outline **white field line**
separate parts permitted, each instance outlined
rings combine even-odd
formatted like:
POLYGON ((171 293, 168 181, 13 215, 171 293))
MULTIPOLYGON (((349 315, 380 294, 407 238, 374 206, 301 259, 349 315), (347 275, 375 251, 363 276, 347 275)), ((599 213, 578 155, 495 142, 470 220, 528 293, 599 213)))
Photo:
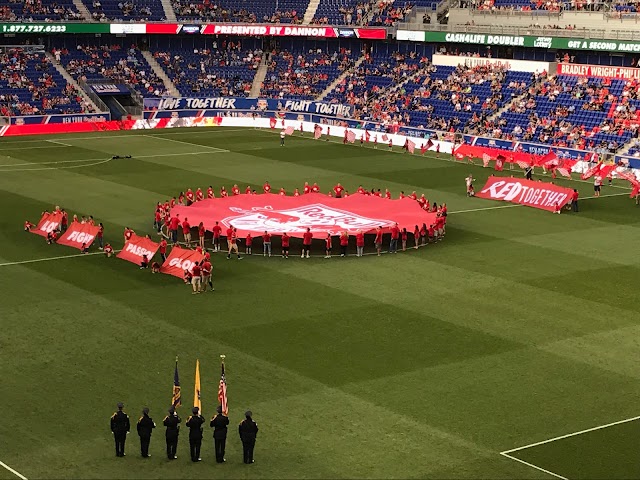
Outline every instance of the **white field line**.
MULTIPOLYGON (((0 165, 0 172, 15 172, 28 171, 51 170, 76 168, 80 168, 89 166, 93 166, 108 162, 112 160, 111 158, 107 159, 88 159, 72 160, 48 162, 33 162, 9 165, 0 165), (95 161, 97 163, 92 163, 80 165, 57 167, 29 168, 14 169, 13 167, 24 166, 32 166, 71 163, 91 162, 95 161)), ((132 159, 152 158, 189 155, 199 155, 216 153, 212 151, 205 152, 174 153, 136 156, 132 156, 132 159)), ((217 153, 224 153, 222 151, 217 153)))
MULTIPOLYGON (((62 148, 66 148, 72 146, 70 145, 58 145, 60 144, 52 145, 41 146, 23 147, 11 147, 5 144, 6 145, 2 145, 4 149, 11 150, 22 150, 41 149, 62 148)), ((48 142, 52 142, 54 141, 50 141, 48 142)))
POLYGON ((72 147, 74 146, 60 141, 54 140, 47 140, 47 142, 48 142, 59 145, 67 147, 72 147))
POLYGON ((149 138, 154 138, 160 140, 181 144, 185 145, 194 146, 202 148, 206 148, 211 149, 213 153, 219 152, 220 153, 225 153, 231 152, 228 150, 210 146, 193 143, 169 138, 165 138, 160 136, 148 135, 143 135, 144 137, 149 138))
POLYGON ((0 466, 1 466, 22 480, 28 480, 27 477, 26 477, 14 469, 10 467, 1 461, 0 462, 0 466))
POLYGON ((523 464, 554 477, 563 480, 568 480, 568 478, 560 475, 538 466, 507 454, 502 452, 501 455, 505 457, 523 464))
POLYGON ((85 254, 75 254, 62 256, 52 257, 48 257, 37 259, 19 261, 11 262, 0 263, 0 267, 19 265, 49 261, 72 258, 97 255, 105 253, 101 251, 99 252, 93 252, 85 254))
POLYGON ((636 416, 625 419, 605 424, 590 428, 544 440, 508 450, 500 452, 500 455, 528 466, 535 469, 543 472, 560 479, 564 480, 568 480, 567 478, 550 471, 511 455, 509 454, 516 452, 557 441, 568 438, 603 429, 622 424, 638 420, 640 420, 640 416, 636 416))
MULTIPOLYGON (((449 214, 456 214, 472 212, 492 210, 520 207, 527 206, 522 204, 507 204, 509 205, 504 205, 489 207, 483 207, 472 209, 462 210, 449 212, 449 214)), ((618 196, 629 195, 629 193, 618 193, 614 194, 601 195, 598 197, 592 196, 588 197, 584 197, 578 200, 586 200, 599 198, 610 197, 614 197, 618 196)))
MULTIPOLYGON (((220 128, 204 131, 182 131, 185 130, 191 130, 191 128, 176 128, 174 129, 158 129, 156 134, 156 130, 150 130, 154 132, 154 135, 146 134, 144 136, 182 135, 193 135, 210 134, 215 132, 246 131, 248 128, 220 128), (167 130, 182 130, 180 131, 165 131, 167 130)), ((141 135, 130 134, 126 135, 106 135, 98 136, 76 137, 65 137, 62 139, 68 141, 81 140, 103 140, 113 138, 135 138, 141 135)), ((0 146, 11 149, 9 145, 14 144, 42 143, 51 140, 43 139, 38 140, 31 140, 9 141, 0 140, 0 146)), ((149 130, 130 130, 130 132, 147 131, 151 131, 149 130)), ((52 148, 49 146, 47 147, 27 147, 30 148, 52 148)), ((8 137, 0 137, 0 139, 6 138, 8 137)))

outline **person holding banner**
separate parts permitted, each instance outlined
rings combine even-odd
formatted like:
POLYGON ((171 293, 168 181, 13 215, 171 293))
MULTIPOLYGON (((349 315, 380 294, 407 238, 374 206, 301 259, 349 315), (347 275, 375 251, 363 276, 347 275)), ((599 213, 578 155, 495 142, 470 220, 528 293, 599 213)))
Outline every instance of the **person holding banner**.
POLYGON ((313 234, 310 229, 311 228, 307 228, 306 232, 304 232, 303 237, 303 244, 301 258, 304 258, 306 252, 306 259, 310 258, 310 251, 313 235, 313 234))
POLYGON ((213 242, 214 252, 220 251, 220 240, 222 229, 219 225, 219 221, 216 221, 214 227, 212 228, 213 236, 213 242))
POLYGON ((212 282, 212 265, 208 259, 204 259, 201 264, 202 272, 202 281, 201 279, 202 287, 202 291, 205 292, 207 291, 207 284, 213 293, 214 289, 212 282))
POLYGON ((107 258, 109 258, 113 255, 114 251, 110 244, 107 243, 104 248, 104 253, 107 258))
POLYGON ((198 226, 199 244, 200 248, 204 250, 205 246, 205 228, 203 222, 200 222, 198 226))
POLYGON ((237 259, 239 260, 243 258, 239 255, 239 250, 237 244, 237 230, 234 226, 233 228, 230 227, 227 231, 227 240, 229 247, 228 252, 227 259, 231 259, 231 253, 234 252, 237 254, 237 259))
POLYGON ((159 245, 159 253, 163 261, 163 263, 166 259, 167 243, 166 239, 163 238, 160 242, 159 245))
POLYGON ((187 218, 185 217, 184 221, 182 223, 182 227, 185 244, 190 247, 191 241, 191 233, 190 228, 191 228, 187 218))
POLYGON ((289 236, 285 231, 282 235, 281 239, 282 257, 288 259, 289 257, 289 250, 290 238, 289 236))

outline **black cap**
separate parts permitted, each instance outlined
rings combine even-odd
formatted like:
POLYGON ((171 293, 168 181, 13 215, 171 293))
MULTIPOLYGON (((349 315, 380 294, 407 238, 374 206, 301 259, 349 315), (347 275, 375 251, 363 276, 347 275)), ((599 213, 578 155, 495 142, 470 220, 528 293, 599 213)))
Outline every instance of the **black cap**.
POLYGON ((124 407, 124 403, 122 402, 118 402, 117 404, 117 408, 120 409, 122 409, 124 407))
POLYGON ((147 407, 143 408, 142 413, 146 415, 150 414, 149 413, 149 409, 150 408, 147 407))
POLYGON ((222 412, 222 407, 220 406, 218 406, 216 410, 217 412, 217 413, 221 414, 222 412))
POLYGON ((252 412, 249 410, 248 409, 245 413, 245 417, 250 418, 252 417, 252 412))
POLYGON ((195 406, 192 409, 192 413, 194 414, 198 414, 199 410, 199 408, 195 406))
POLYGON ((169 408, 168 413, 172 415, 175 413, 175 409, 173 406, 169 408))

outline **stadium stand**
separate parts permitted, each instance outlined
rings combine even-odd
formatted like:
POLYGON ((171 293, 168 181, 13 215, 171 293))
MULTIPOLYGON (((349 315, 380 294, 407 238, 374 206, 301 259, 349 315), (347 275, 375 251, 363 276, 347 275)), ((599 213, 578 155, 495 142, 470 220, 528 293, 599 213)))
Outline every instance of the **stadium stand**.
POLYGON ((256 0, 173 0, 172 5, 178 20, 256 23, 270 23, 297 24, 301 23, 310 0, 274 0, 270 1, 256 0))
POLYGON ((49 22, 67 20, 82 20, 82 16, 74 5, 72 0, 0 0, 0 19, 8 21, 22 21, 26 22, 41 21, 49 22))
POLYGON ((481 10, 516 10, 525 12, 528 11, 539 11, 541 10, 551 12, 570 11, 591 11, 610 10, 612 2, 611 0, 598 1, 576 0, 471 0, 471 7, 481 10))
POLYGON ((127 48, 117 44, 109 45, 96 45, 78 44, 77 46, 68 48, 60 47, 60 54, 61 62, 73 77, 87 81, 99 81, 110 80, 114 82, 130 85, 144 97, 163 96, 167 90, 162 80, 156 77, 151 68, 135 45, 127 48))
POLYGON ((122 21, 162 21, 166 20, 163 7, 160 0, 85 0, 85 4, 91 13, 92 20, 97 21, 105 21, 109 20, 122 21))
POLYGON ((82 113, 92 113, 91 106, 82 100, 73 85, 67 83, 43 53, 28 53, 16 48, 0 54, 0 115, 5 116, 17 116, 51 114, 82 113))
POLYGON ((195 48, 172 49, 154 51, 153 55, 183 96, 247 96, 250 92, 255 73, 263 59, 263 52, 259 46, 260 42, 254 39, 236 40, 219 39, 195 48))

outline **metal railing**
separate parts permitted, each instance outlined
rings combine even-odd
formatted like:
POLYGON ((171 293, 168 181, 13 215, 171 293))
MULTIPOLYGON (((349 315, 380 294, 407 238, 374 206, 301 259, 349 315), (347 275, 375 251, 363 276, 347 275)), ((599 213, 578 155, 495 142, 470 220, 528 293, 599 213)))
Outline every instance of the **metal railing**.
MULTIPOLYGON (((78 84, 86 94, 100 110, 100 112, 108 112, 110 111, 106 104, 103 101, 95 92, 85 80, 79 79, 78 84)), ((114 83, 112 82, 108 82, 92 82, 95 83, 114 83)))

